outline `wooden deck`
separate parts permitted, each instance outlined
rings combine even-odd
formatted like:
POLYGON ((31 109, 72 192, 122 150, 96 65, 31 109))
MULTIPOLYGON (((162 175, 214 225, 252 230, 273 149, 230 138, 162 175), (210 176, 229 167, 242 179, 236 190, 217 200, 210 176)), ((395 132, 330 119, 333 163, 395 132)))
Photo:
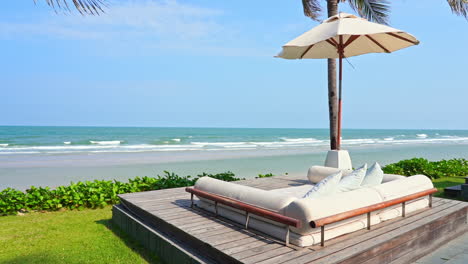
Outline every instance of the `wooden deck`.
MULTIPOLYGON (((410 263, 437 248, 443 244, 468 230, 467 219, 468 203, 464 202, 437 198, 433 199, 433 208, 424 210, 375 225, 371 230, 362 230, 327 241, 325 247, 315 246, 304 248, 292 248, 284 246, 281 242, 250 230, 244 230, 241 226, 228 220, 216 217, 212 214, 200 210, 190 208, 190 195, 181 188, 170 189, 120 195, 122 203, 113 207, 113 221, 128 234, 157 255, 166 263, 328 263, 410 263)), ((238 181, 237 183, 267 190, 304 184, 307 180, 286 176, 238 181)))

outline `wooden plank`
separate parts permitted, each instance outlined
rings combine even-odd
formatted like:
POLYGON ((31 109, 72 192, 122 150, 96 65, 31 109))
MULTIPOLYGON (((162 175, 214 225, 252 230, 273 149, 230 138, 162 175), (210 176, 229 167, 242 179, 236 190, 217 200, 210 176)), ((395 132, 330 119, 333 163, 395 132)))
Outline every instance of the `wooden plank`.
POLYGON ((447 233, 443 235, 444 240, 442 240, 438 241, 431 245, 424 248, 421 247, 422 250, 420 250, 419 254, 413 254, 412 250, 405 255, 391 262, 391 264, 402 264, 413 263, 417 260, 426 255, 431 253, 440 247, 448 243, 452 240, 457 238, 461 235, 467 233, 468 231, 467 229, 464 229, 459 232, 455 232, 447 233))
POLYGON ((165 189, 142 192, 132 193, 123 194, 119 194, 118 197, 125 199, 132 199, 135 201, 139 201, 139 200, 143 201, 147 199, 148 198, 162 198, 167 197, 171 195, 175 196, 184 192, 184 187, 179 187, 177 188, 165 189))
POLYGON ((148 205, 141 205, 137 203, 134 204, 136 205, 143 209, 147 211, 163 212, 164 209, 173 209, 177 208, 184 209, 190 208, 190 202, 189 200, 185 202, 175 203, 164 203, 148 205))
POLYGON ((167 197, 153 197, 149 196, 140 198, 124 198, 124 200, 129 201, 136 204, 142 205, 156 203, 160 203, 168 201, 174 201, 178 199, 190 199, 190 196, 185 193, 180 193, 182 194, 176 194, 172 195, 168 194, 167 197))
POLYGON ((200 229, 196 231, 199 231, 197 232, 189 232, 190 234, 195 235, 200 238, 209 235, 219 235, 223 234, 227 232, 226 230, 234 230, 238 231, 242 230, 242 228, 235 226, 230 227, 222 226, 222 229, 220 226, 220 228, 208 230, 204 229, 200 232, 200 229))
POLYGON ((466 224, 466 212, 461 217, 455 218, 448 218, 444 224, 434 229, 426 229, 421 232, 416 234, 416 236, 405 242, 398 245, 391 250, 385 251, 373 258, 366 261, 367 264, 374 263, 372 260, 378 261, 381 263, 379 259, 390 259, 388 262, 403 263, 409 263, 408 258, 411 258, 413 261, 431 252, 435 245, 441 245, 450 240, 459 233, 463 233, 467 231, 468 227, 466 224), (405 256, 405 259, 400 257, 405 256))
MULTIPOLYGON (((419 210, 414 212, 408 213, 405 218, 399 217, 394 218, 380 223, 376 225, 372 225, 371 229, 372 235, 377 235, 376 231, 387 226, 391 226, 391 228, 386 230, 387 231, 394 229, 403 224, 402 220, 406 224, 412 221, 415 221, 420 218, 432 214, 438 210, 437 208, 445 203, 453 201, 444 199, 445 200, 437 200, 433 202, 433 208, 427 208, 419 210), (425 212, 431 210, 433 212, 425 212)), ((347 240, 354 238, 359 239, 370 239, 368 238, 358 238, 359 236, 364 235, 369 235, 370 231, 366 229, 362 229, 357 231, 334 238, 330 240, 326 241, 326 248, 330 248, 330 246, 341 242, 347 240)), ((320 250, 325 249, 319 245, 315 245, 308 248, 315 250, 320 250)))
POLYGON ((400 218, 402 220, 398 226, 394 225, 387 225, 381 228, 374 228, 369 231, 365 230, 361 235, 357 236, 353 236, 352 238, 343 240, 342 242, 335 244, 328 245, 323 248, 318 247, 316 251, 312 253, 314 254, 309 254, 283 262, 289 264, 296 263, 307 263, 344 250, 348 248, 364 242, 372 240, 379 236, 387 233, 397 228, 403 223, 406 223, 418 220, 432 215, 436 213, 447 209, 455 205, 450 201, 436 208, 431 209, 418 214, 412 215, 404 219, 400 218))
POLYGON ((162 211, 145 210, 150 213, 151 213, 160 218, 167 220, 169 220, 173 218, 179 218, 176 216, 181 216, 194 215, 198 213, 193 212, 188 210, 188 208, 171 208, 167 209, 166 207, 165 211, 160 210, 162 211))
POLYGON ((190 205, 190 198, 189 194, 188 196, 184 194, 182 197, 186 199, 180 199, 174 200, 169 198, 167 199, 155 200, 147 202, 143 202, 133 201, 130 199, 124 199, 124 200, 132 202, 132 203, 141 207, 148 208, 155 208, 167 206, 175 206, 186 205, 190 205))
MULTIPOLYGON (((190 248, 193 252, 206 258, 211 258, 214 262, 225 263, 241 263, 228 255, 223 254, 221 251, 215 250, 208 244, 187 233, 183 232, 177 227, 166 222, 152 215, 145 211, 140 209, 129 203, 128 206, 130 206, 133 213, 137 215, 145 221, 150 223, 153 228, 157 227, 157 231, 165 234, 166 235, 170 236, 177 245, 185 245, 190 248)), ((172 261, 167 263, 173 263, 172 261)))
POLYGON ((216 232, 219 230, 226 228, 226 226, 221 224, 217 224, 219 225, 210 225, 209 227, 203 226, 198 227, 200 228, 193 228, 192 230, 188 229, 184 230, 186 232, 192 235, 196 235, 205 233, 210 232, 216 232))
POLYGON ((252 248, 239 252, 230 255, 233 257, 233 258, 241 260, 244 258, 246 258, 255 255, 268 251, 276 250, 279 248, 284 247, 284 246, 278 243, 273 243, 269 244, 263 245, 256 247, 252 248))
POLYGON ((257 235, 256 234, 248 232, 242 232, 242 230, 237 231, 233 230, 235 231, 224 233, 222 236, 218 235, 212 236, 205 238, 202 240, 214 246, 225 243, 238 240, 244 238, 250 237, 254 237, 257 235))
POLYGON ((205 216, 197 215, 196 216, 179 219, 177 219, 170 221, 166 221, 169 223, 180 228, 181 229, 184 227, 186 227, 200 224, 213 221, 209 216, 205 216))
POLYGON ((261 253, 247 258, 241 259, 245 264, 250 264, 257 263, 264 260, 280 255, 295 251, 295 250, 288 247, 282 247, 275 250, 272 250, 261 253))
POLYGON ((278 244, 275 242, 270 240, 264 239, 266 240, 260 239, 257 240, 243 245, 236 246, 228 249, 223 250, 224 253, 228 255, 232 255, 244 251, 251 249, 260 247, 272 244, 278 244))
MULTIPOLYGON (((137 223, 141 228, 140 232, 143 232, 145 237, 147 237, 148 241, 145 245, 151 252, 155 254, 163 261, 167 263, 212 263, 209 260, 195 255, 186 249, 170 241, 167 237, 151 228, 130 215, 125 213, 124 209, 117 206, 114 206, 112 210, 113 218, 111 219, 119 219, 119 222, 114 222, 122 229, 126 223, 133 222, 137 223)), ((134 233, 125 232, 134 239, 136 238, 134 233)))
POLYGON ((274 264, 281 263, 287 261, 291 259, 297 258, 311 253, 311 250, 306 248, 302 249, 289 252, 285 254, 282 254, 278 256, 263 260, 263 261, 258 262, 258 264, 274 264))
POLYGON ((222 251, 226 254, 232 254, 246 250, 252 248, 268 244, 276 243, 268 238, 264 238, 259 236, 254 236, 256 237, 251 237, 238 240, 227 243, 217 245, 217 249, 222 251))
MULTIPOLYGON (((231 228, 227 227, 223 228, 225 229, 220 229, 223 231, 219 231, 223 235, 221 235, 217 231, 217 234, 213 234, 209 232, 203 233, 197 235, 196 234, 197 238, 202 239, 206 242, 220 240, 227 236, 238 235, 243 238, 246 238, 245 234, 249 234, 250 233, 242 229, 234 227, 231 228)), ((221 244, 223 243, 219 243, 217 244, 221 244)))
POLYGON ((444 209, 444 214, 434 214, 407 225, 402 226, 395 230, 386 233, 372 239, 372 241, 365 241, 341 251, 340 254, 333 254, 318 260, 322 263, 360 263, 374 257, 379 251, 383 252, 391 249, 398 245, 406 242, 419 233, 424 232, 425 229, 434 230, 444 224, 448 218, 453 217, 453 215, 462 214, 466 215, 466 211, 460 209, 467 207, 464 203, 460 205, 460 203, 445 210, 444 209))
POLYGON ((202 212, 197 210, 194 210, 189 207, 187 208, 172 208, 163 212, 155 211, 147 211, 155 215, 160 218, 167 220, 169 220, 191 216, 197 215, 202 216, 212 216, 212 214, 206 212, 202 212))
POLYGON ((212 228, 216 228, 220 227, 224 228, 234 226, 234 225, 220 220, 216 221, 218 219, 213 219, 213 221, 212 222, 201 225, 197 225, 192 227, 187 227, 183 229, 183 231, 191 233, 191 232, 196 231, 202 230, 203 231, 199 233, 207 232, 205 231, 208 230, 212 228))
MULTIPOLYGON (((155 215, 163 215, 172 214, 178 211, 181 212, 187 212, 189 207, 185 207, 175 206, 176 207, 171 207, 153 208, 139 207, 139 208, 155 215)), ((137 204, 136 206, 138 206, 137 204)))

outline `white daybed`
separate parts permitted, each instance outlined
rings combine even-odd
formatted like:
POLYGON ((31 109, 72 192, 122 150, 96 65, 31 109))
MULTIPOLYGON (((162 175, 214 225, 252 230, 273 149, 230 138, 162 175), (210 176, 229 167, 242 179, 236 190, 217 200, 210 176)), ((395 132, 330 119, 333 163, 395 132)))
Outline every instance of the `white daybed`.
MULTIPOLYGON (((190 194, 198 196, 197 206, 250 228, 279 239, 286 240, 287 245, 292 244, 303 247, 319 244, 324 245, 324 241, 332 238, 376 225, 384 221, 418 210, 431 206, 432 202, 432 194, 437 191, 429 178, 423 175, 417 175, 408 177, 385 174, 380 185, 330 195, 313 199, 309 198, 302 198, 305 193, 311 189, 313 185, 332 173, 339 171, 339 169, 319 166, 313 166, 309 171, 308 177, 311 184, 268 191, 260 189, 222 181, 207 177, 202 177, 197 181, 195 186, 186 189, 190 194)), ((343 175, 348 175, 350 171, 342 171, 343 175)))

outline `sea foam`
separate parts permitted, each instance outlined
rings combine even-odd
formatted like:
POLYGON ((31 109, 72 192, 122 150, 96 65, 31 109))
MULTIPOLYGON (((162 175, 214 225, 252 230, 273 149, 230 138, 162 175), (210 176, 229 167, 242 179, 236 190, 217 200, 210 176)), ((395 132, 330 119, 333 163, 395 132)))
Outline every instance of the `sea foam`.
POLYGON ((116 140, 114 141, 90 141, 90 143, 100 145, 117 145, 121 144, 121 141, 116 140))
POLYGON ((317 139, 313 138, 287 138, 283 137, 279 139, 283 140, 281 141, 290 142, 297 142, 301 143, 310 142, 308 143, 313 142, 317 142, 317 139))

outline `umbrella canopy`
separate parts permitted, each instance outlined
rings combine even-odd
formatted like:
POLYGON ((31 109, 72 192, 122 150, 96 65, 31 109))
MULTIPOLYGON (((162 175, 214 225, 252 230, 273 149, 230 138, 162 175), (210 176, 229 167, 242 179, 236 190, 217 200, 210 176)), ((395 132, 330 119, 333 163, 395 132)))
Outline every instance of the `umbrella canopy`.
POLYGON ((339 97, 337 149, 340 149, 341 128, 342 90, 342 58, 350 57, 370 53, 389 53, 414 45, 418 45, 419 41, 412 35, 400 30, 388 26, 367 21, 368 20, 346 13, 338 13, 340 14, 328 18, 319 25, 287 43, 284 45, 282 50, 276 57, 287 59, 312 59, 335 58, 339 58, 339 97))
POLYGON ((329 18, 316 27, 285 44, 281 53, 276 56, 286 59, 311 59, 334 58, 340 58, 340 50, 336 47, 340 45, 340 39, 342 39, 341 44, 344 48, 343 53, 343 57, 350 57, 370 53, 388 53, 405 48, 410 46, 419 44, 419 41, 412 35, 397 29, 388 26, 367 21, 368 20, 346 13, 341 13, 329 18))

